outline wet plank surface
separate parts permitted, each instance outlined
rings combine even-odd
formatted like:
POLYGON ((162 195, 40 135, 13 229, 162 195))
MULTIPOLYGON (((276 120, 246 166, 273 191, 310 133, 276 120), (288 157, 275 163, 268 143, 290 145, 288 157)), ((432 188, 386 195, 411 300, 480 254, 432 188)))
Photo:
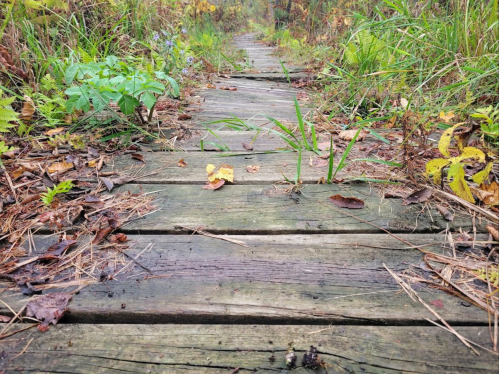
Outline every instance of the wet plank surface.
MULTIPOLYGON (((317 326, 195 325, 87 325, 52 326, 48 332, 41 334, 33 330, 17 335, 15 339, 0 344, 4 356, 0 365, 7 372, 26 373, 30 372, 101 373, 163 373, 167 372, 184 373, 355 373, 484 373, 497 373, 497 357, 486 352, 478 356, 463 345, 456 338, 443 330, 429 327, 317 326), (316 346, 325 367, 314 370, 303 368, 301 361, 310 344, 316 346), (285 357, 290 341, 294 345, 298 368, 291 371, 285 366, 285 357)), ((461 327, 457 329, 463 336, 487 346, 488 327, 461 327)))

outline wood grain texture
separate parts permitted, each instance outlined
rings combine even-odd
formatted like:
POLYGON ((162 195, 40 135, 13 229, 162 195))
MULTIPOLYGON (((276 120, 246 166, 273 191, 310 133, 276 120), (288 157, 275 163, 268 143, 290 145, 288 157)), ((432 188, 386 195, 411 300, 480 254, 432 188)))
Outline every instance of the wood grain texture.
MULTIPOLYGON (((477 356, 450 334, 435 327, 311 326, 195 325, 76 325, 53 326, 46 334, 31 330, 17 335, 8 342, 0 342, 0 347, 5 356, 0 363, 0 368, 9 373, 49 372, 54 373, 222 373, 327 373, 403 373, 439 374, 450 373, 498 373, 497 356, 483 351, 477 356), (316 346, 327 368, 314 371, 301 366, 302 357, 311 344, 316 346), (299 367, 291 371, 285 367, 285 354, 290 342, 294 343, 299 367), (26 346, 31 341, 24 354, 14 359, 26 346)), ((484 345, 488 345, 487 338, 489 334, 487 327, 462 327, 457 330, 466 337, 484 345)))
MULTIPOLYGON (((269 323, 294 324, 427 325, 426 318, 434 319, 433 315, 418 303, 412 302, 386 270, 383 263, 396 272, 422 264, 422 253, 387 235, 350 235, 337 235, 231 236, 230 238, 245 242, 248 248, 218 239, 195 235, 129 236, 131 240, 129 254, 135 257, 145 248, 151 248, 138 258, 140 264, 150 269, 153 276, 136 265, 133 272, 122 273, 111 280, 84 288, 69 303, 70 313, 65 317, 68 322, 101 323, 269 323)), ((488 324, 487 313, 453 296, 416 284, 415 289, 427 303, 439 299, 443 306, 437 310, 450 324, 488 324)), ((400 235, 414 245, 424 245, 424 249, 441 253, 442 235, 400 235)), ((14 292, 5 291, 1 298, 16 311, 26 304, 26 297, 14 292)), ((54 243, 54 238, 37 240, 37 248, 42 251, 54 243)), ((9 312, 4 305, 0 305, 0 315, 9 312)), ((109 275, 116 271, 111 268, 101 270, 109 275)))
MULTIPOLYGON (((418 204, 403 206, 401 199, 382 199, 379 192, 364 184, 355 184, 350 186, 334 185, 304 185, 300 194, 290 193, 286 190, 287 186, 243 185, 227 185, 216 191, 202 189, 201 185, 187 185, 146 184, 121 186, 116 192, 132 191, 155 192, 157 211, 141 219, 130 222, 122 229, 128 232, 147 234, 164 234, 177 232, 175 227, 179 225, 194 227, 201 226, 216 233, 237 234, 355 233, 377 233, 382 232, 371 223, 392 232, 439 232, 447 228, 469 230, 473 227, 471 218, 465 214, 456 216, 453 222, 448 222, 433 208, 430 214, 427 209, 418 204), (364 201, 366 206, 362 209, 352 210, 338 208, 329 201, 329 197, 337 194, 347 197, 355 197, 364 201), (365 223, 351 216, 352 214, 361 219, 370 223, 365 223)), ((486 219, 476 223, 478 231, 485 231, 486 219)), ((240 176, 236 174, 234 178, 236 183, 240 176)))

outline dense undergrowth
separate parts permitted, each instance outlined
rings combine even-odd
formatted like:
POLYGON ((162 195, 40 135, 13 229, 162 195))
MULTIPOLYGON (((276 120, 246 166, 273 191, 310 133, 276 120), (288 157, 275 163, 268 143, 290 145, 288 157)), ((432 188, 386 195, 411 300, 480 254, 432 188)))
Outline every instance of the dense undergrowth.
MULTIPOLYGON (((325 91, 323 107, 333 117, 341 114, 353 119, 357 117, 367 118, 390 116, 400 116, 408 110, 424 114, 420 122, 427 122, 431 116, 436 117, 441 111, 452 112, 462 120, 481 112, 493 113, 499 106, 499 35, 498 0, 483 1, 479 0, 419 1, 400 0, 360 1, 333 0, 323 1, 293 1, 286 25, 281 28, 271 25, 263 28, 267 39, 279 46, 281 51, 298 63, 307 63, 319 73, 321 83, 325 91)), ((494 119, 482 128, 486 134, 496 138, 499 133, 497 114, 494 119)))
POLYGON ((19 1, 12 0, 2 3, 0 15, 0 87, 2 91, 0 119, 0 138, 10 133, 25 137, 62 126, 68 126, 71 131, 98 128, 98 136, 107 139, 120 135, 149 130, 147 125, 156 119, 153 115, 157 100, 167 97, 177 100, 184 100, 191 87, 202 80, 205 74, 233 69, 240 57, 230 43, 231 33, 246 28, 248 11, 232 4, 214 5, 206 1, 196 1, 189 4, 172 0, 151 1, 125 0, 100 1, 96 0, 74 1, 47 0, 19 1))

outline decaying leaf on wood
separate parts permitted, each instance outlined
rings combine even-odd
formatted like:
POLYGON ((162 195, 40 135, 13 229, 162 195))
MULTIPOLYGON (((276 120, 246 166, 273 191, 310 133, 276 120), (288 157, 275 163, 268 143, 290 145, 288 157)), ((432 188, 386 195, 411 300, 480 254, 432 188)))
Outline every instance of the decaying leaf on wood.
POLYGON ((425 188, 414 192, 405 198, 403 202, 403 205, 422 203, 428 201, 432 194, 432 190, 429 188, 425 188))
POLYGON ((187 167, 187 164, 183 158, 179 160, 177 164, 177 166, 183 168, 187 167))
POLYGON ((38 327, 39 330, 43 332, 48 330, 50 324, 55 325, 63 316, 67 310, 68 303, 72 297, 69 293, 55 293, 42 296, 32 301, 27 304, 27 317, 33 317, 41 321, 41 323, 38 327))
POLYGON ((452 221, 454 220, 454 216, 447 208, 437 204, 436 207, 440 214, 448 221, 452 221))
POLYGON ((356 198, 350 197, 344 197, 338 194, 333 196, 329 198, 331 202, 335 205, 343 208, 354 209, 360 209, 364 208, 365 204, 362 200, 356 198))
POLYGON ((260 166, 256 165, 250 165, 246 167, 246 171, 249 173, 256 173, 260 170, 260 166))

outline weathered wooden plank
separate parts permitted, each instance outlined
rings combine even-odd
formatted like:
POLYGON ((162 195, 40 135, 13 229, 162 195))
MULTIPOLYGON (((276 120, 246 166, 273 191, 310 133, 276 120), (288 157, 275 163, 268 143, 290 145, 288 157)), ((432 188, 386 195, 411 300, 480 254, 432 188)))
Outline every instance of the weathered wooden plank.
MULTIPOLYGON (((198 185, 179 185, 147 184, 122 186, 118 191, 140 191, 149 192, 156 191, 158 211, 149 215, 145 219, 132 221, 124 229, 128 231, 154 234, 175 232, 176 225, 193 226, 201 226, 219 233, 235 234, 324 233, 376 233, 382 230, 348 215, 353 214, 363 220, 392 232, 438 232, 447 228, 472 230, 471 216, 458 213, 453 222, 448 222, 433 208, 430 213, 419 204, 403 206, 401 199, 383 199, 378 196, 379 192, 368 185, 304 185, 299 195, 285 190, 288 186, 277 187, 265 185, 227 185, 216 191, 204 190, 198 185), (355 197, 365 201, 365 208, 358 210, 344 210, 334 207, 329 201, 329 197, 338 194, 355 197)), ((477 224, 477 230, 483 230, 487 221, 483 220, 477 224)), ((240 176, 235 174, 236 184, 240 176)))
MULTIPOLYGON (((136 172, 140 169, 141 174, 151 174, 139 181, 143 183, 194 184, 206 184, 207 180, 206 165, 226 163, 234 167, 234 172, 238 177, 237 184, 269 184, 285 181, 283 175, 287 175, 290 179, 296 171, 297 153, 250 154, 245 153, 228 157, 220 157, 224 154, 212 152, 155 152, 142 154, 146 163, 134 159, 129 155, 117 157, 110 161, 104 171, 114 171, 131 174, 136 172), (247 172, 247 166, 260 166, 259 172, 254 173, 247 172), (177 162, 182 158, 187 167, 179 167, 177 162), (150 173, 157 172, 157 174, 150 173)), ((309 159, 317 156, 310 153, 303 153, 304 160, 301 171, 301 178, 304 183, 317 183, 321 177, 327 177, 327 167, 317 168, 309 165, 309 159)), ((244 149, 241 142, 239 142, 239 149, 244 149)), ((223 144, 221 140, 217 140, 218 144, 223 144)))
MULTIPOLYGON (((479 357, 465 347, 457 338, 436 327, 311 326, 197 325, 77 325, 59 325, 44 333, 32 330, 17 335, 7 341, 0 342, 4 356, 0 365, 6 372, 95 373, 163 373, 167 372, 186 373, 288 373, 285 362, 286 349, 292 341, 296 350, 298 368, 293 373, 465 373, 497 373, 499 368, 496 355, 483 351, 479 357), (301 363, 303 356, 312 344, 316 346, 326 366, 315 371, 304 368, 301 363)), ((488 327, 462 327, 457 330, 464 336, 484 346, 490 346, 488 327)))
MULTIPOLYGON (((108 281, 84 288, 70 303, 66 321, 92 323, 240 323, 325 324, 331 323, 358 324, 422 325, 427 323, 425 318, 435 318, 424 307, 411 301, 383 266, 384 262, 392 270, 398 272, 421 263, 422 253, 387 235, 349 235, 233 236, 228 238, 244 241, 248 247, 243 247, 230 242, 198 235, 144 236, 129 236, 131 240, 129 254, 135 257, 147 247, 151 248, 138 258, 140 264, 152 270, 153 276, 136 265, 134 273, 123 273, 108 281)), ((487 313, 453 296, 418 285, 413 285, 419 294, 427 303, 439 299, 444 306, 437 311, 451 324, 488 324, 487 313)), ((407 242, 440 253, 444 235, 401 235, 407 242)), ((4 291, 1 298, 15 311, 26 304, 26 297, 17 292, 4 291)), ((37 252, 43 252, 54 242, 54 238, 36 239, 37 252)), ((10 313, 4 304, 0 304, 0 314, 10 313)))

